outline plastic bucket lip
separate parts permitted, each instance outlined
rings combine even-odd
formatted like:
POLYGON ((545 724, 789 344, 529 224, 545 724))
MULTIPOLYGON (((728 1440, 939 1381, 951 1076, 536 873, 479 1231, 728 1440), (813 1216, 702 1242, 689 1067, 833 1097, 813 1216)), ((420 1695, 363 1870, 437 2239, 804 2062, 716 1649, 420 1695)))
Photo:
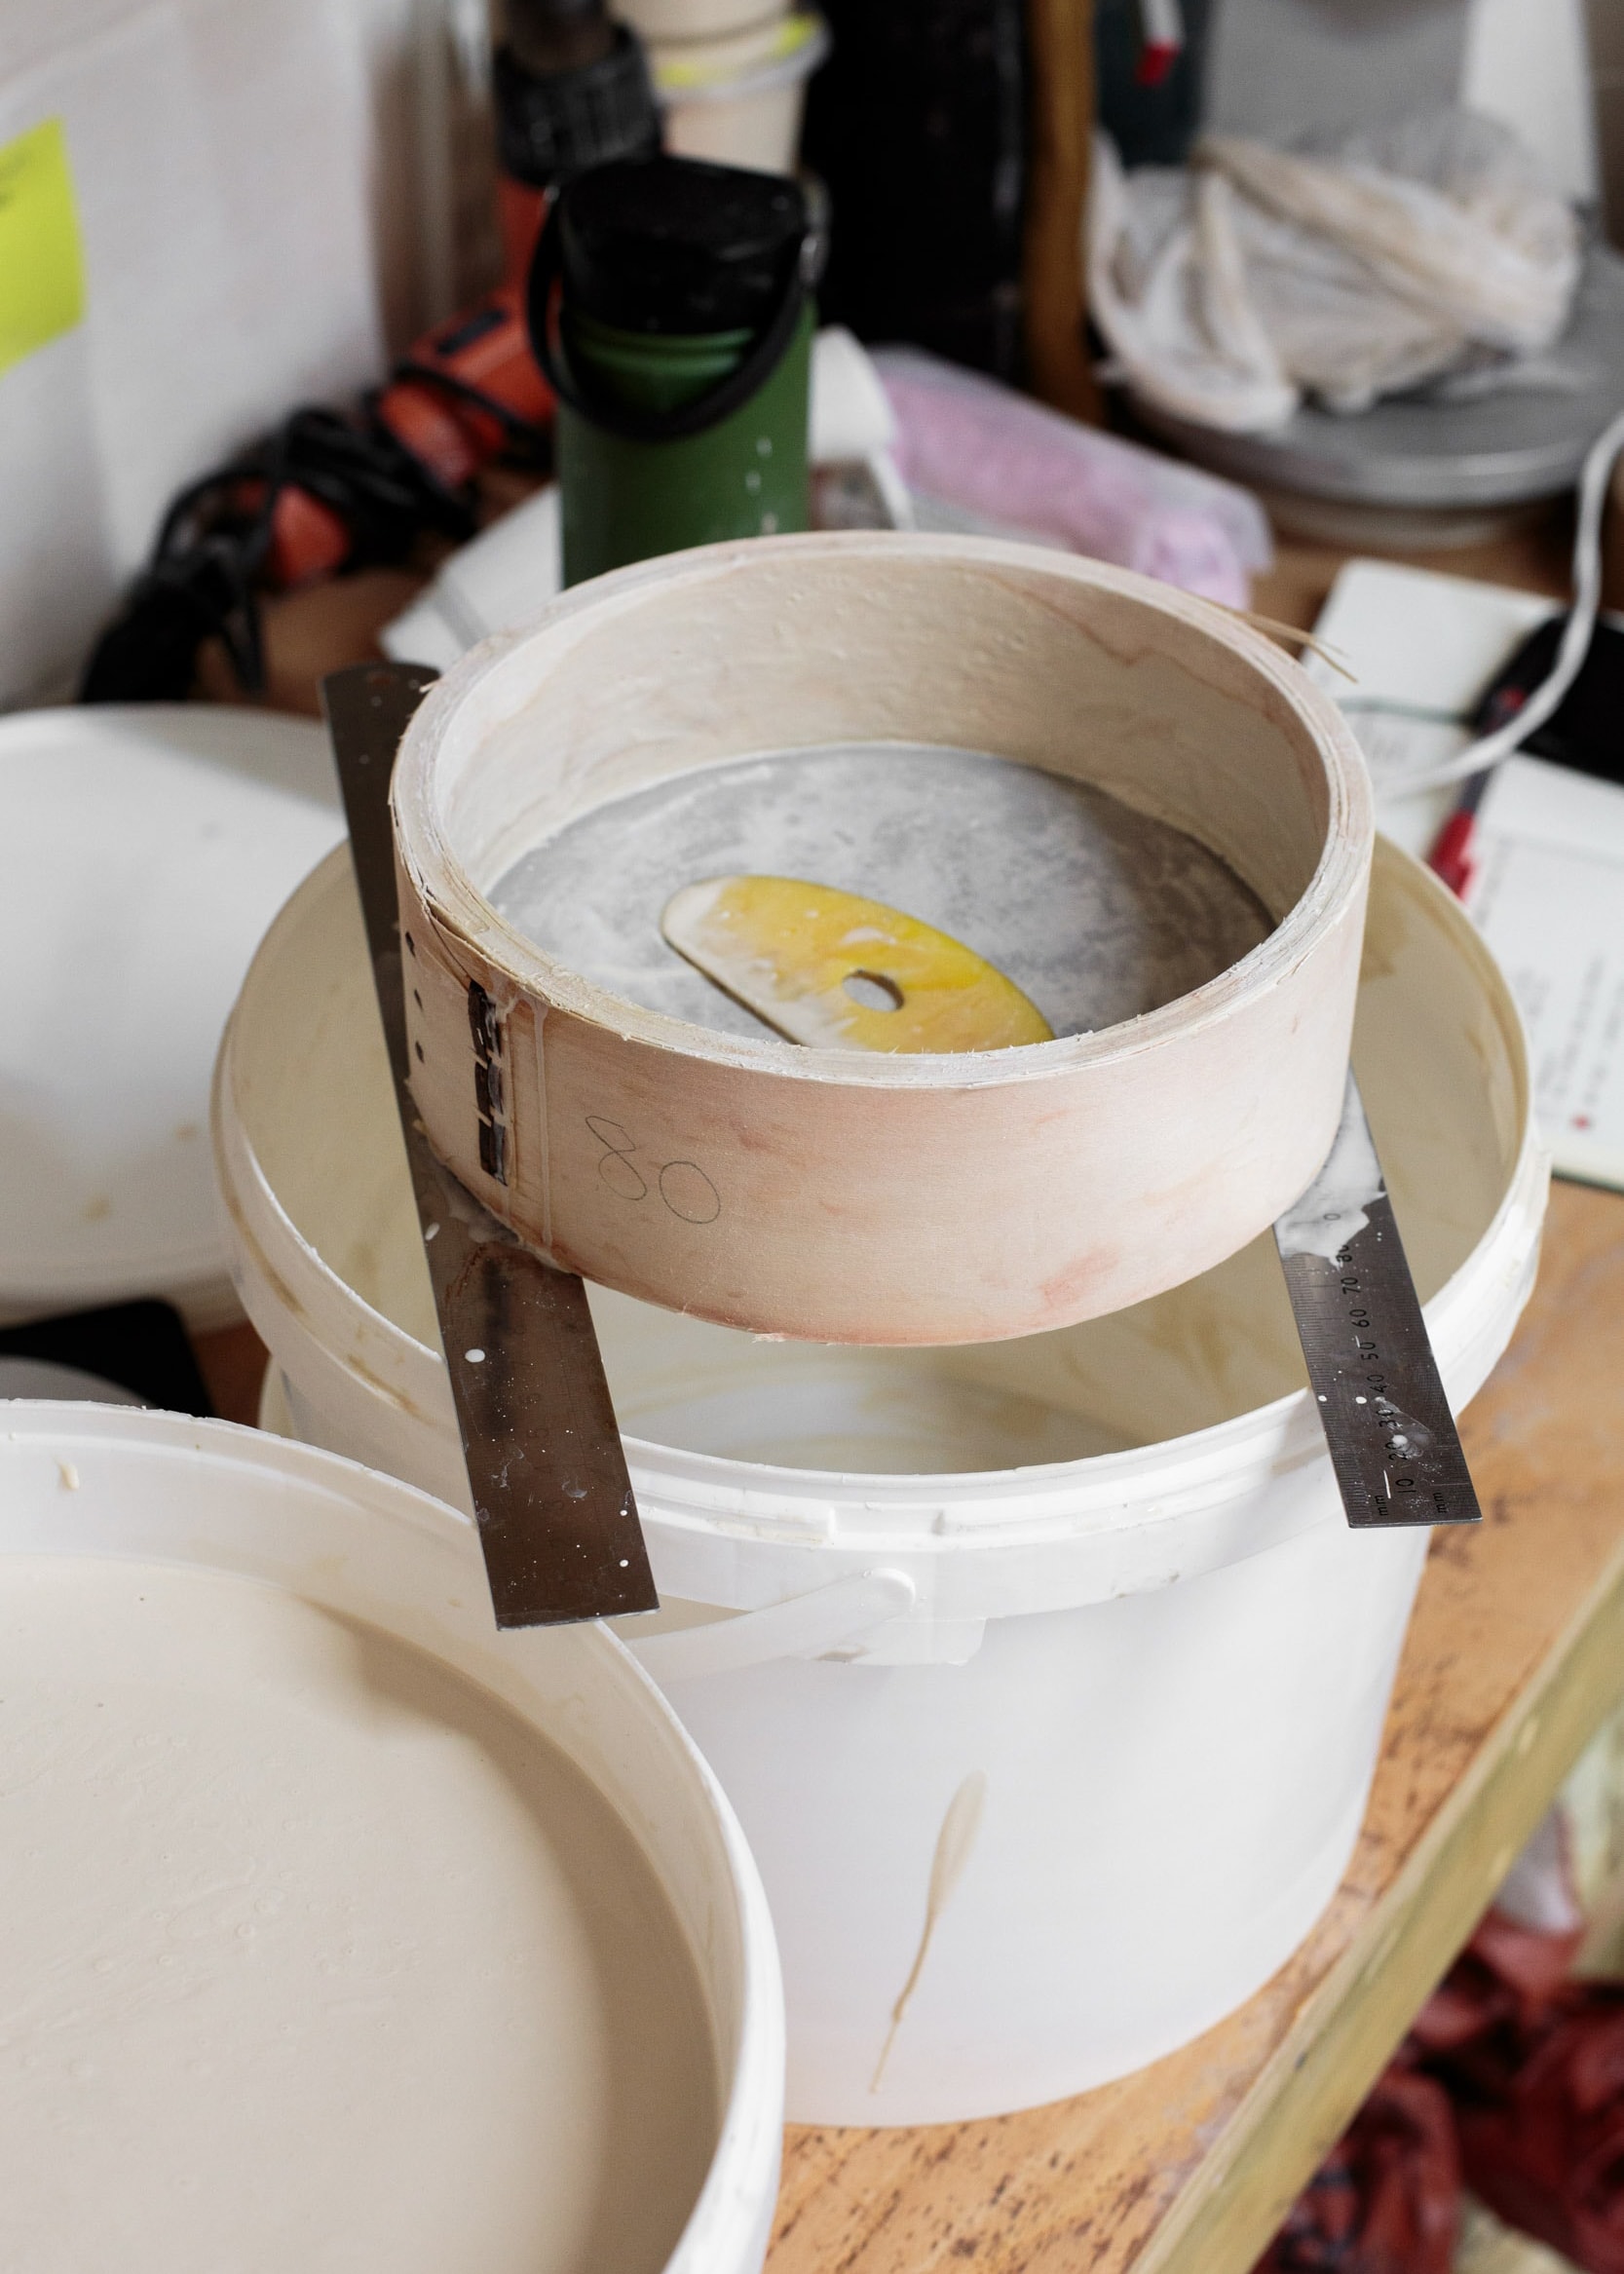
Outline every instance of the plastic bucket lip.
MULTIPOLYGON (((668 559, 635 564, 561 593, 529 623, 494 636, 458 661, 432 688, 403 739, 391 798, 397 817, 408 810, 421 852, 433 853, 459 902, 455 918, 475 948, 524 986, 535 986, 561 1008, 626 1041, 683 1053, 715 1065, 752 1068, 781 1080, 892 1089, 970 1089, 1040 1079, 1057 1068, 1107 1066, 1153 1051, 1177 1036, 1193 1040, 1279 983, 1318 942, 1318 928, 1343 901, 1367 864, 1374 828, 1372 793, 1363 757, 1341 711, 1267 636, 1231 612, 1149 577, 1031 545, 984 538, 892 533, 887 554, 916 563, 961 563, 993 576, 1001 568, 1084 585, 1104 585, 1192 629, 1222 634, 1294 717, 1309 717, 1319 735, 1328 805, 1321 853, 1303 891, 1259 945, 1214 979, 1130 1022, 1003 1051, 891 1056, 846 1050, 784 1052, 774 1040, 726 1034, 645 1008, 589 980, 537 945, 494 908, 450 840, 443 800, 481 733, 509 717, 522 697, 509 684, 514 667, 532 663, 541 634, 549 663, 617 616, 631 613, 672 574, 668 559)), ((770 550, 810 559, 862 558, 868 533, 817 533, 696 547, 681 557, 689 576, 724 580, 770 550)), ((418 853, 401 855, 415 873, 418 853)))
MULTIPOLYGON (((1258 1459, 1276 1468, 1322 1456, 1325 1443, 1305 1386, 1217 1423, 1148 1444, 1061 1462, 1023 1464, 1006 1470, 939 1472, 907 1477, 873 1472, 821 1470, 752 1462, 667 1447, 623 1433, 630 1458, 654 1454, 665 1475, 679 1475, 706 1489, 707 1498, 745 1468, 768 1488, 783 1485, 786 1499, 822 1503, 832 1498, 899 1517, 917 1511, 928 1524, 909 1544, 917 1549, 943 1549, 940 1499, 948 1491, 973 1491, 989 1479, 1030 1479, 1045 1499, 1064 1493, 1076 1515, 1105 1502, 1137 1527, 1143 1513, 1129 1514, 1117 1488, 1152 1464, 1170 1493, 1234 1475, 1234 1456, 1255 1445, 1258 1459)), ((1523 1212, 1548 1174, 1549 1156, 1528 1118, 1518 1158, 1497 1210, 1474 1252, 1423 1307, 1430 1334, 1439 1342, 1441 1319, 1475 1297, 1477 1281, 1498 1273, 1501 1266, 1491 1252, 1502 1244, 1511 1215, 1523 1212)), ((1011 1503, 1001 1497, 997 1511, 961 1520, 965 1530, 975 1523, 1007 1535, 1011 1503)), ((1537 1246, 1537 1231, 1521 1243, 1526 1253, 1537 1246)), ((1111 1528, 1095 1521, 1079 1527, 1088 1533, 1111 1528)), ((1073 1530, 1074 1515, 1050 1519, 1073 1530)), ((718 1514, 711 1521, 720 1530, 728 1521, 718 1514)), ((759 1519, 745 1526, 753 1537, 759 1519)))
MULTIPOLYGON (((708 1763, 660 1689, 611 1629, 595 1621, 585 1645, 604 1657, 608 1681, 623 1694, 630 1691, 667 1751, 679 1758, 702 1804, 712 1839, 713 1901, 727 1886, 737 1951, 737 1991, 733 2028, 727 2032, 704 1948, 692 1949, 726 2087, 719 2099, 716 2138, 704 2181, 662 2274, 753 2274, 761 2262, 775 2195, 784 2058, 782 1990, 775 1940, 760 1876, 736 1817, 708 1763)), ((213 1472, 247 1468, 296 1483, 331 1501, 346 1499, 468 1555, 472 1519, 411 1484, 330 1452, 237 1423, 95 1402, 20 1399, 0 1403, 0 1446, 39 1446, 55 1463, 62 1453, 123 1450, 138 1459, 200 1457, 213 1472)), ((559 1746, 637 1841, 657 1881, 666 1873, 619 1800, 578 1756, 561 1712, 547 1739, 559 1746)), ((240 1570, 206 1549, 183 1559, 185 1569, 240 1570)), ((28 1554, 119 1554, 64 1544, 23 1549, 28 1554)), ((8 1520, 0 1522, 0 1557, 9 1554, 8 1520)), ((134 1559, 155 1560, 137 1547, 134 1559)))
MULTIPOLYGON (((1247 1471, 1277 1474, 1323 1457, 1323 1436, 1305 1386, 1203 1428, 1111 1453, 993 1472, 979 1470, 914 1475, 794 1467, 682 1450, 623 1432, 640 1507, 658 1522, 757 1547, 871 1547, 937 1559, 997 1551, 1025 1542, 1099 1539, 1232 1499, 1247 1471), (988 1493, 995 1478, 1001 1497, 984 1516, 952 1514, 945 1504, 957 1497, 988 1493), (1129 1497, 1149 1471, 1158 1485, 1152 1504, 1129 1497), (1009 1495, 1008 1480, 1031 1485, 1029 1495, 1009 1495)), ((304 1239, 266 1178, 239 1118, 227 1156, 227 1120, 218 1102, 232 1081, 235 1012, 217 1061, 213 1137, 221 1188, 236 1226, 294 1311, 309 1308, 288 1277, 296 1272, 313 1299, 360 1311, 395 1362, 397 1387, 366 1369, 367 1386, 433 1424, 434 1410, 405 1386, 414 1375, 429 1391, 441 1376, 437 1356, 366 1302, 304 1239), (230 1195, 245 1170, 253 1182, 257 1205, 276 1221, 284 1244, 274 1266, 230 1195)), ((1518 1099, 1522 1137, 1494 1214, 1465 1260, 1423 1308, 1447 1375, 1454 1359, 1448 1322, 1478 1315, 1480 1293, 1499 1278, 1526 1273, 1537 1249, 1539 1213, 1531 1206, 1548 1174, 1548 1158, 1530 1111, 1527 1049, 1523 1026, 1508 996, 1503 1029, 1518 1099), (1519 1216, 1528 1229, 1512 1237, 1519 1216)), ((1492 971, 1487 953, 1468 927, 1456 935, 1492 971)), ((290 918, 285 909, 267 940, 290 918)))
MULTIPOLYGON (((865 1574, 893 1571, 912 1586, 911 1608, 879 1630, 862 1652, 870 1663, 960 1662, 965 1625, 1102 1603, 1226 1569, 1342 1522, 1321 1430, 1305 1389, 1298 1388, 1201 1427, 1081 1459, 923 1475, 792 1467, 664 1446, 627 1426, 626 1455, 662 1595, 721 1611, 758 1611, 865 1574)), ((221 1049, 213 1134, 244 1300, 284 1371, 296 1427, 419 1476, 459 1500, 465 1490, 447 1385, 436 1354, 363 1300, 301 1236, 253 1155, 247 1123, 232 1103, 239 1021, 277 1016, 317 940, 329 957, 340 853, 273 927, 221 1049)), ((1424 1308, 1455 1408, 1474 1394, 1505 1345, 1533 1280, 1549 1160, 1531 1123, 1525 1033, 1506 984, 1454 897, 1408 856, 1385 843, 1378 849, 1379 902, 1390 911, 1369 977, 1379 985, 1389 948, 1405 958, 1418 1016, 1436 987, 1450 1016, 1482 1021, 1481 1039, 1451 1077, 1471 1086, 1480 1056, 1493 1069, 1492 1140, 1471 1213, 1458 1222, 1450 1260, 1460 1258, 1424 1308)), ((1412 1080, 1417 1060, 1401 1046, 1394 1079, 1412 1080)))

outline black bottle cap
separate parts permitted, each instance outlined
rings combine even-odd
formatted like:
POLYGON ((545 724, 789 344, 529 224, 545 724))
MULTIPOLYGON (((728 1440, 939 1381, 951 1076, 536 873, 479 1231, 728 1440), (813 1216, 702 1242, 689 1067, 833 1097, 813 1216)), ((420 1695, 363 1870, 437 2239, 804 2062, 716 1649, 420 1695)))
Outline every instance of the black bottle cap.
POLYGON ((500 167, 506 173, 536 188, 548 188, 607 162, 646 156, 660 149, 660 118, 644 54, 634 34, 618 24, 605 54, 573 67, 538 75, 521 64, 510 46, 498 48, 492 66, 500 167))
POLYGON ((557 214, 565 307, 631 331, 697 335, 736 328, 761 329, 783 302, 787 278, 798 263, 810 221, 806 197, 796 179, 674 157, 661 156, 599 167, 574 179, 560 194, 557 214))

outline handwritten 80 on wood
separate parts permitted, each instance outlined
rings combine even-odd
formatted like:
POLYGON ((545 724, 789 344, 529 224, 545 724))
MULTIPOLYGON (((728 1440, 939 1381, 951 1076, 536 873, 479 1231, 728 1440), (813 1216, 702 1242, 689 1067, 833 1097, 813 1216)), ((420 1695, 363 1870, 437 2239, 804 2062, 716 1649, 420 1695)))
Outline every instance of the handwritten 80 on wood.
POLYGON ((619 1121, 597 1115, 586 1115, 584 1124, 602 1149, 597 1165, 599 1178, 619 1197, 632 1204, 656 1195, 673 1215, 690 1224, 703 1226, 714 1222, 722 1212, 722 1199, 710 1179, 698 1164, 685 1158, 657 1162, 644 1154, 634 1137, 619 1121))

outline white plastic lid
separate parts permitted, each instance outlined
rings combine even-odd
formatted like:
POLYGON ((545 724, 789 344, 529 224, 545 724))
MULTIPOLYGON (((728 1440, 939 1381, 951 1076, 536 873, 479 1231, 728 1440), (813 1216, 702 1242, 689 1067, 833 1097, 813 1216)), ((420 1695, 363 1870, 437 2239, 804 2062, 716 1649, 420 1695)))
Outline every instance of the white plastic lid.
POLYGON ((0 1316, 23 1316, 152 1294, 175 1300, 195 1327, 217 1326, 236 1314, 216 1215, 208 1138, 208 1089, 220 1035, 255 946, 294 886, 345 834, 325 734, 315 723, 215 705, 43 709, 0 719, 0 804, 5 814, 0 921, 0 1316))

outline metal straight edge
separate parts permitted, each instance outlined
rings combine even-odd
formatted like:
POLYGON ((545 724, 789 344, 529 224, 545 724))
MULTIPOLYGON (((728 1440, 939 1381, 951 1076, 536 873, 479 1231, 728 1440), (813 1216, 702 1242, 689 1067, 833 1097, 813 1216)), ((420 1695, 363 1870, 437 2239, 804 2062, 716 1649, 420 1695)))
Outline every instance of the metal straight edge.
POLYGON ((342 789, 379 1006, 497 1626, 510 1629, 658 1610, 658 1599, 584 1283, 530 1252, 439 1162, 429 1146, 410 1089, 401 950, 389 790, 400 739, 435 674, 418 665, 359 665, 326 677, 321 692, 342 789))
POLYGON ((1481 1513, 1396 1224, 1357 1084, 1349 1073, 1341 1126, 1327 1160, 1302 1198, 1274 1227, 1289 1298, 1348 1525, 1363 1529, 1475 1523, 1481 1513))

